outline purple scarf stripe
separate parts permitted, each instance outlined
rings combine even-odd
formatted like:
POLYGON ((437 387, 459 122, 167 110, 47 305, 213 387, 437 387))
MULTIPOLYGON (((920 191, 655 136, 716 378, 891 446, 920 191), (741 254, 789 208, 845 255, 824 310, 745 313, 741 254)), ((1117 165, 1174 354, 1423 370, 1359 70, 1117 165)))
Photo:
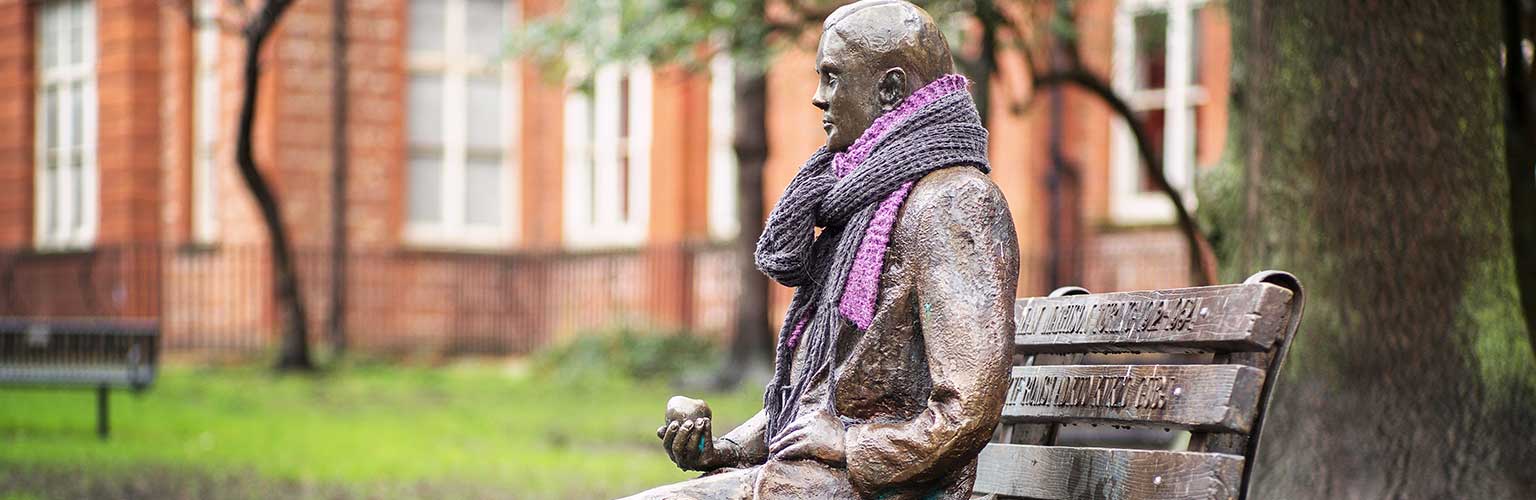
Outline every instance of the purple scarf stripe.
MULTIPOLYGON (((900 208, 915 181, 910 181, 903 184, 881 202, 867 228, 856 254, 839 306, 839 311, 861 330, 867 330, 872 323, 881 273, 890 233, 900 208)), ((843 153, 834 156, 835 173, 841 178, 860 166, 884 136, 926 106, 949 94, 967 90, 968 81, 961 75, 947 75, 932 82, 915 92, 894 110, 881 116, 843 153)))
MULTIPOLYGON (((786 341, 789 348, 792 349, 797 345, 799 338, 804 330, 809 318, 809 316, 799 320, 786 341)), ((810 312, 814 315, 814 309, 810 312)))
POLYGON ((906 182, 881 203, 873 217, 857 252, 838 310, 861 330, 867 330, 872 323, 877 296, 878 284, 883 268, 883 261, 889 240, 889 233, 896 219, 897 214, 906 196, 915 182, 906 182))

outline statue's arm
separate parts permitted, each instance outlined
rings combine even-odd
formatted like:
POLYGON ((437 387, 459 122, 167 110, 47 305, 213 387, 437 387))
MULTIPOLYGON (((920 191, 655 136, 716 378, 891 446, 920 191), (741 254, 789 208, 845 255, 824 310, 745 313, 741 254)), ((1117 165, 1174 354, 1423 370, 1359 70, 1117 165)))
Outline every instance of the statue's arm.
POLYGON ((978 173, 939 172, 932 185, 915 188, 894 236, 916 263, 916 291, 919 320, 933 386, 924 411, 909 421, 850 425, 844 437, 850 480, 863 492, 873 492, 930 479, 968 463, 989 440, 997 424, 1008 381, 1013 324, 1012 305, 1018 277, 1018 244, 1006 203, 997 187, 978 173))
POLYGON ((767 420, 766 410, 762 410, 719 439, 728 443, 734 449, 727 453, 733 453, 733 465, 744 466, 758 465, 766 462, 768 452, 765 437, 765 432, 767 420))

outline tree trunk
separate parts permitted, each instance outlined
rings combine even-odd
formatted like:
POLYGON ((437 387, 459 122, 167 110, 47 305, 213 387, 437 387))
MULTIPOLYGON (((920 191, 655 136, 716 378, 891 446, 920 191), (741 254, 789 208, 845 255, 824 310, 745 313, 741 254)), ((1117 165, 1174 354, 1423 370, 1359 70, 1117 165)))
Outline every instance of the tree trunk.
POLYGON ((279 312, 282 341, 275 367, 278 371, 310 370, 314 368, 308 348, 307 317, 299 292, 289 239, 281 220, 277 196, 258 168, 253 155, 253 129, 259 86, 261 49, 282 14, 291 3, 289 0, 271 0, 249 21, 244 30, 246 45, 243 74, 245 87, 243 93, 238 124, 236 160, 241 177, 257 204, 268 235, 272 264, 273 291, 279 312))
POLYGON ((1504 74, 1506 105, 1506 151, 1505 160, 1510 189, 1510 222, 1517 280, 1520 292, 1522 311, 1532 346, 1536 348, 1536 104, 1533 100, 1529 71, 1523 56, 1523 41, 1531 37, 1521 29, 1536 14, 1522 8, 1520 0, 1503 0, 1503 17, 1504 50, 1507 57, 1504 74))
POLYGON ((764 215, 763 173, 768 152, 766 76, 761 66, 738 63, 735 67, 735 136, 733 142, 738 164, 738 232, 736 245, 740 290, 737 299, 735 329, 730 347, 728 362, 721 370, 716 385, 722 388, 737 386, 748 374, 771 374, 774 334, 770 331, 768 318, 769 284, 767 277, 756 269, 753 256, 757 237, 763 231, 764 215))
POLYGON ((1529 430, 1536 427, 1536 366, 1520 316, 1508 224, 1510 193, 1504 159, 1498 62, 1500 26, 1497 3, 1410 4, 1329 0, 1275 1, 1232 1, 1234 72, 1229 163, 1220 174, 1239 179, 1207 204, 1222 237, 1222 273, 1228 282, 1264 267, 1291 270, 1309 287, 1307 313, 1274 404, 1257 470, 1255 498, 1517 498, 1536 490, 1536 447, 1530 446, 1529 430))
POLYGON ((327 330, 333 356, 340 357, 346 350, 345 322, 347 281, 347 253, 346 202, 348 158, 347 124, 348 100, 347 39, 347 0, 332 0, 333 33, 332 46, 332 152, 331 227, 332 231, 331 254, 331 296, 327 330))

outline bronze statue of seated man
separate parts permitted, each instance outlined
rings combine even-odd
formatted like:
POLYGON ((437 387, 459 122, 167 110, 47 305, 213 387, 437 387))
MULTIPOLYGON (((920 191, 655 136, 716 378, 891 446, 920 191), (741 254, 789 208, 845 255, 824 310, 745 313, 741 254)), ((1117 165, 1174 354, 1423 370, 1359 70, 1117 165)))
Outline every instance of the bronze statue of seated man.
POLYGON ((1012 306, 1018 275, 1018 245, 1009 209, 1000 191, 988 177, 987 137, 964 78, 955 74, 948 44, 927 12, 902 0, 865 0, 839 8, 826 19, 815 65, 821 81, 811 103, 822 110, 827 143, 802 166, 772 211, 754 255, 760 271, 796 290, 779 337, 774 376, 765 393, 765 409, 722 437, 714 439, 710 416, 702 403, 674 397, 668 423, 657 431, 669 456, 679 467, 707 472, 700 478, 643 492, 633 498, 735 499, 740 498, 968 498, 975 478, 976 458, 997 425, 1008 381, 1013 325, 1012 306))

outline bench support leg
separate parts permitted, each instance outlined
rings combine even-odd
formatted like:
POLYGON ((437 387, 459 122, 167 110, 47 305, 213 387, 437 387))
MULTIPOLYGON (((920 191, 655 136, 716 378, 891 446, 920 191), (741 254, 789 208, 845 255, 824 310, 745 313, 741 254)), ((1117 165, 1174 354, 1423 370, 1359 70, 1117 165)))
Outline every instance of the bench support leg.
POLYGON ((97 434, 101 440, 106 440, 109 435, 109 387, 104 384, 97 387, 97 434))

